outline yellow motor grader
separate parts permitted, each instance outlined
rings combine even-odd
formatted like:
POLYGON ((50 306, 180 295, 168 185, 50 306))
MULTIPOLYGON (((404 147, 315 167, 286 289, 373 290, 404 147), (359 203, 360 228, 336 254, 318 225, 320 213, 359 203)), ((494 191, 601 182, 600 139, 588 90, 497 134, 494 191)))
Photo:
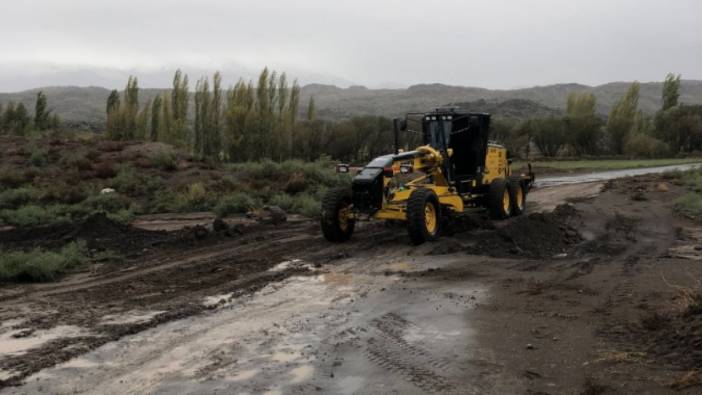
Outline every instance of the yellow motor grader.
MULTIPOLYGON (((373 219, 405 222, 412 244, 435 240, 456 216, 477 209, 486 208, 492 219, 504 219, 522 214, 526 207, 526 196, 534 180, 530 165, 527 174, 513 175, 505 146, 488 141, 490 114, 472 113, 450 108, 419 114, 409 114, 403 119, 394 119, 395 153, 375 158, 356 174, 350 187, 330 190, 322 200, 321 228, 326 239, 333 242, 343 242, 351 237, 356 221, 373 219), (409 117, 420 118, 423 145, 409 152, 399 150, 399 131, 406 131, 409 117)), ((349 165, 337 165, 337 172, 349 172, 349 165)))

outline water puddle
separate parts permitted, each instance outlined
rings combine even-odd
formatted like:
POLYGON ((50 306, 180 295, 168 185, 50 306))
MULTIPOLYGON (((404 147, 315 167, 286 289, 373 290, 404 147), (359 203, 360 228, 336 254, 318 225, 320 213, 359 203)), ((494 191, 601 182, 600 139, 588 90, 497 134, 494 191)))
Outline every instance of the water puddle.
POLYGON ((25 334, 22 329, 7 331, 0 335, 0 356, 13 355, 21 355, 31 349, 39 347, 48 342, 56 339, 68 337, 76 337, 85 336, 89 334, 81 328, 74 326, 62 325, 46 330, 39 330, 25 334))
POLYGON ((165 311, 143 311, 133 310, 125 313, 109 315, 103 316, 101 320, 101 324, 106 325, 133 324, 141 323, 145 323, 150 321, 156 316, 164 312, 165 311))
POLYGON ((313 366, 309 365, 304 365, 293 369, 289 372, 294 376, 290 384, 298 384, 307 381, 313 377, 314 370, 313 366))

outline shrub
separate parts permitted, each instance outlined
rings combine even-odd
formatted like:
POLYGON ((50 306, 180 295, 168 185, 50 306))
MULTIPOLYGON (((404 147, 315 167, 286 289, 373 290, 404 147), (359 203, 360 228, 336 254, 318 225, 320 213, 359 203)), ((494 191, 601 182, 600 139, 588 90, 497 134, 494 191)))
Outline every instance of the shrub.
POLYGON ((163 187, 161 179, 136 171, 134 167, 127 165, 120 167, 119 171, 112 181, 111 186, 119 192, 133 196, 147 196, 163 187))
POLYGON ((45 166, 48 162, 47 156, 46 152, 36 147, 34 147, 31 152, 29 159, 29 162, 33 165, 37 167, 41 167, 45 166))
POLYGON ((20 186, 26 182, 25 174, 14 168, 4 167, 6 168, 0 168, 0 188, 3 189, 16 188, 20 186))
POLYGON ((120 211, 129 209, 132 203, 128 198, 116 193, 111 193, 107 194, 99 194, 88 197, 82 204, 93 211, 104 211, 110 213, 115 213, 120 211))
POLYGON ((53 280, 66 271, 81 265, 87 261, 84 244, 75 242, 67 245, 57 252, 47 251, 38 248, 28 252, 22 251, 1 251, 0 256, 0 280, 7 281, 48 281, 53 280))
POLYGON ((628 137, 623 148, 624 154, 631 157, 648 158, 654 158, 663 157, 669 154, 669 148, 667 144, 662 141, 650 136, 643 134, 635 134, 628 137))
POLYGON ((177 158, 175 152, 170 150, 162 149, 157 152, 154 155, 151 159, 154 165, 155 165, 162 170, 167 171, 173 171, 177 169, 177 158))
POLYGON ((269 204, 277 206, 284 210, 288 212, 292 211, 295 200, 292 196, 284 193, 280 193, 272 196, 269 200, 269 204))
POLYGON ((307 188, 307 184, 304 173, 300 172, 296 172, 291 175, 289 179, 284 188, 285 192, 290 194, 294 194, 302 192, 307 188))
POLYGON ((194 205, 198 205, 204 203, 207 199, 207 192, 203 183, 197 182, 198 183, 191 184, 188 188, 186 193, 186 197, 188 202, 194 205))
POLYGON ((92 167, 91 160, 88 158, 86 153, 70 153, 65 156, 61 159, 61 163, 64 167, 73 168, 78 170, 85 171, 90 170, 92 167))
POLYGON ((241 192, 236 192, 226 196, 218 202, 214 210, 218 216, 225 216, 238 213, 245 213, 251 210, 257 206, 255 200, 245 193, 241 192))
POLYGON ((63 183, 56 183, 50 185, 44 192, 41 198, 42 201, 47 202, 55 202, 67 204, 76 204, 81 202, 87 198, 87 194, 77 186, 63 183))
POLYGON ((299 194, 294 197, 294 202, 291 211, 298 214, 311 218, 315 218, 319 216, 321 209, 320 205, 320 201, 316 199, 312 196, 308 194, 299 194))
POLYGON ((0 220, 6 224, 20 227, 29 226, 49 225, 69 222, 71 217, 70 206, 60 205, 53 205, 44 207, 32 204, 30 204, 18 208, 14 210, 0 210, 0 220))
POLYGON ((691 192, 686 194, 681 197, 676 201, 674 206, 675 210, 687 216, 698 219, 702 217, 702 194, 695 192, 691 192))
POLYGON ((36 199, 37 191, 31 188, 20 188, 18 189, 12 189, 4 191, 0 193, 0 209, 15 209, 36 199))
POLYGON ((113 178, 117 174, 113 166, 106 162, 101 162, 94 166, 93 168, 95 172, 95 177, 103 179, 113 178))

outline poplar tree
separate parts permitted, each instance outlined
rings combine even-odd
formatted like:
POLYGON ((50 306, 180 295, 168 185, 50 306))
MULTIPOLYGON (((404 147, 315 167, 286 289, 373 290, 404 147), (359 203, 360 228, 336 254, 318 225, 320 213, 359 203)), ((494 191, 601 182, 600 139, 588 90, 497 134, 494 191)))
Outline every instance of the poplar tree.
POLYGON ((617 154, 622 154, 625 141, 635 124, 635 119, 638 109, 639 94, 640 86, 638 82, 633 82, 625 94, 613 107, 610 113, 607 123, 607 131, 609 135, 612 151, 617 154))
POLYGON ((173 135, 174 139, 173 143, 177 143, 182 144, 187 142, 188 133, 187 122, 187 113, 189 97, 188 86, 188 76, 183 74, 179 68, 174 75, 173 84, 173 88, 171 94, 171 104, 172 108, 170 112, 172 115, 172 125, 173 131, 170 133, 173 135))
POLYGON ((564 120, 568 129, 568 140, 577 155, 592 155, 596 153, 598 149, 598 144, 601 139, 601 135, 602 121, 597 116, 595 111, 596 107, 596 97, 591 93, 577 93, 573 92, 568 97, 566 105, 566 116, 564 120))
POLYGON ((151 118, 150 133, 148 137, 149 141, 157 141, 159 138, 159 133, 161 128, 162 104, 162 99, 160 94, 153 99, 151 110, 151 118))
POLYGON ((139 139, 145 140, 149 139, 150 135, 150 119, 151 105, 151 101, 147 101, 147 102, 139 113, 137 117, 136 124, 136 137, 139 139))
POLYGON ((210 117, 207 144, 207 153, 214 158, 218 158, 221 150, 221 124, 223 99, 222 86, 221 88, 222 80, 220 72, 216 72, 213 77, 213 86, 211 107, 209 115, 210 117))
POLYGON ((663 101, 662 110, 664 111, 669 109, 678 105, 681 76, 679 73, 676 77, 673 73, 669 73, 666 77, 663 84, 662 97, 662 103, 663 101))
POLYGON ((309 100, 307 110, 307 120, 309 121, 313 121, 316 117, 316 111, 314 98, 312 95, 309 100))
POLYGON ((51 110, 47 110, 47 98, 45 94, 41 91, 39 91, 36 98, 35 107, 34 125, 37 130, 42 131, 47 130, 50 125, 50 116, 51 110))

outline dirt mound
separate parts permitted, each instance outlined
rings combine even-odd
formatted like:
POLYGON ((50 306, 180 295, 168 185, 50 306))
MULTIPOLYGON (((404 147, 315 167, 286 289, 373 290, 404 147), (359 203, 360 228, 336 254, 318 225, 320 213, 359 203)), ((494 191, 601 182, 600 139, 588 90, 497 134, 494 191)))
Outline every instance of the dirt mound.
POLYGON ((467 247, 468 253, 494 256, 504 256, 517 255, 538 258, 550 258, 562 253, 567 253, 572 247, 580 242, 582 238, 574 226, 578 216, 577 212, 572 205, 566 204, 557 207, 553 212, 545 213, 535 213, 513 219, 503 226, 492 231, 483 232, 475 235, 475 243, 467 247))

